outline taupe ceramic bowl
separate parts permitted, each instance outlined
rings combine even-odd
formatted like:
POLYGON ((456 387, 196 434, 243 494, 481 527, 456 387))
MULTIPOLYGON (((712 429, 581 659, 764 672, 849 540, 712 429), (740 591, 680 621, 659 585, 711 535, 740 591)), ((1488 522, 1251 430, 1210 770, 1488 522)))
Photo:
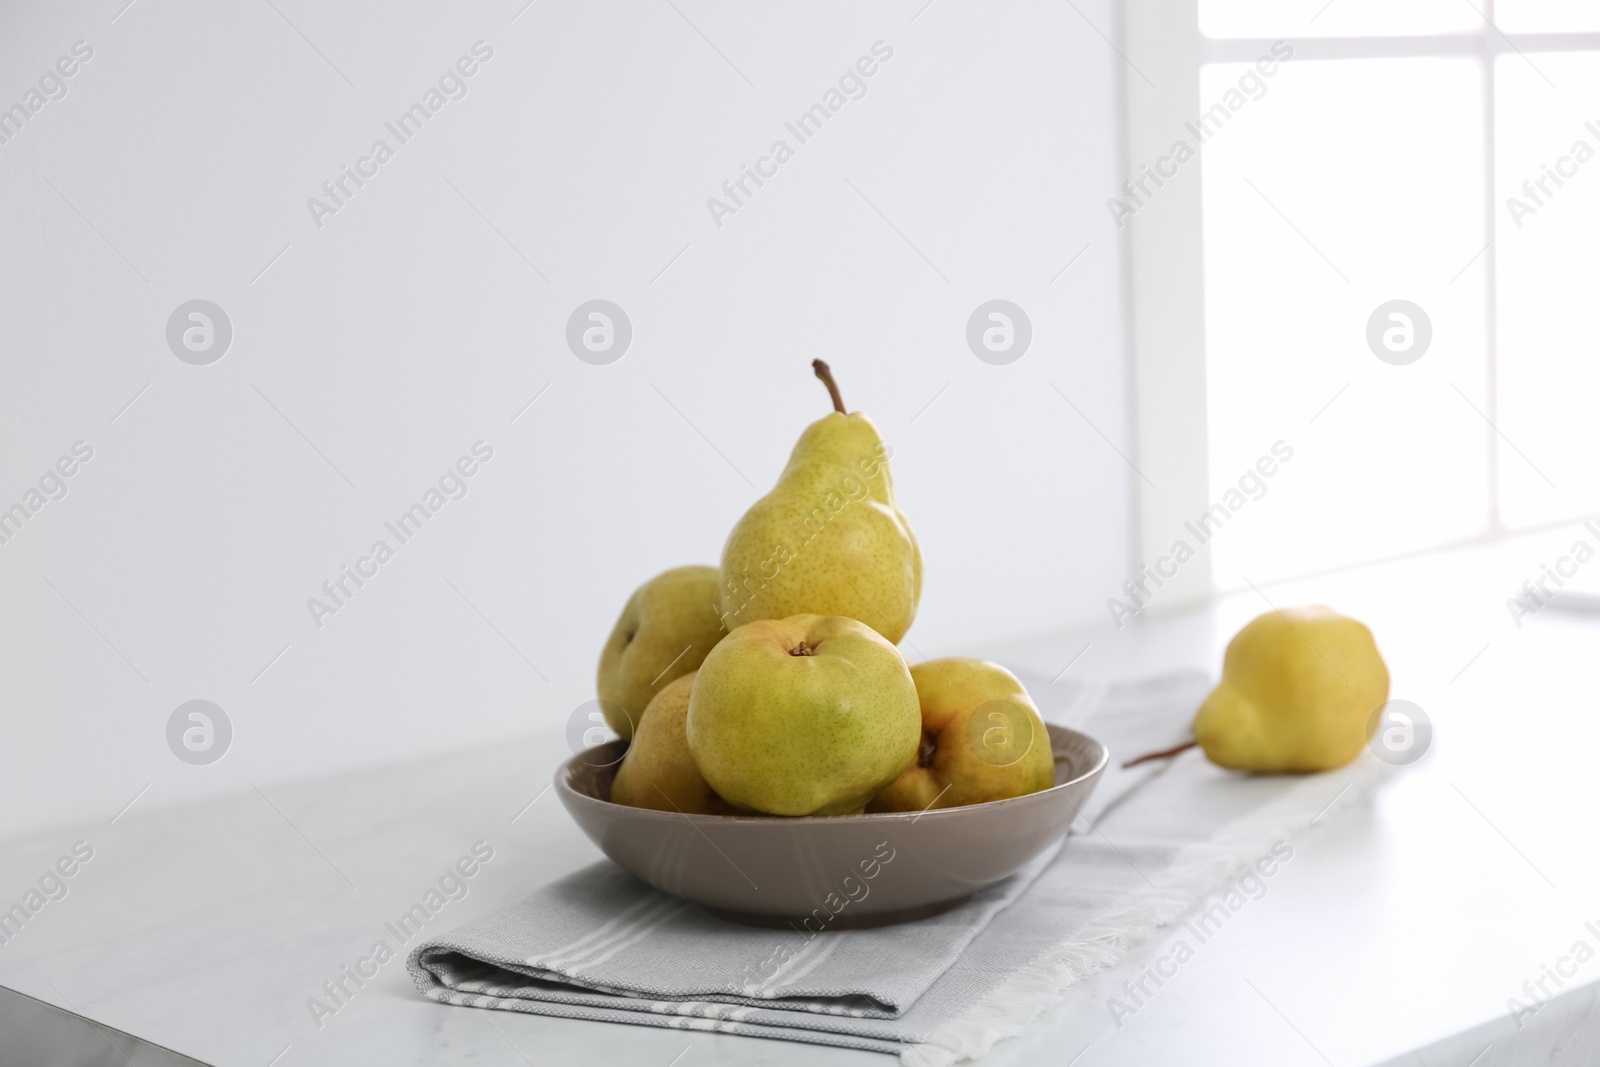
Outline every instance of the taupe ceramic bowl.
POLYGON ((703 905, 731 919, 762 924, 824 923, 833 928, 898 921, 934 912, 1012 874, 1064 835, 1107 767, 1108 751, 1098 742, 1071 729, 1049 725, 1057 783, 1047 790, 1017 798, 923 812, 820 817, 690 815, 623 806, 609 802, 611 782, 625 743, 616 740, 573 757, 558 770, 554 783, 562 802, 586 834, 620 867, 658 888, 703 905))

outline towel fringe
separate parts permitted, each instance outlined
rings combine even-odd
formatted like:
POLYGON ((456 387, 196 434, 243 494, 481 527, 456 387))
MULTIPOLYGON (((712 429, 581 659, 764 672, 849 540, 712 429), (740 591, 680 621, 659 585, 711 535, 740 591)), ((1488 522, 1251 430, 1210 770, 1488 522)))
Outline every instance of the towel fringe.
POLYGON ((987 1053, 999 1039, 1017 1035, 1040 1015, 1063 1001, 1067 988, 1117 963, 1130 947, 1140 943, 1187 912, 1193 906, 1240 875, 1273 844, 1308 829, 1313 822, 1365 800, 1387 767, 1366 753, 1347 768, 1308 778, 1260 809, 1224 827, 1212 840, 1187 846, 1151 886, 1066 941, 1049 948, 958 1017, 938 1029, 925 1041, 902 1050, 901 1061, 909 1067, 942 1067, 987 1053), (1342 777, 1346 786, 1329 802, 1327 789, 1342 777))

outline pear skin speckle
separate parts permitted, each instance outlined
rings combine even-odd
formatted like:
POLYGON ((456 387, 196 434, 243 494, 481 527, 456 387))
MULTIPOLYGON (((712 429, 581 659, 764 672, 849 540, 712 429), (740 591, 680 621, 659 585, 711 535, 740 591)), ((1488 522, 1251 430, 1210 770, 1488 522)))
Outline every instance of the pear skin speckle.
POLYGON ((718 569, 709 566, 692 565, 666 570, 638 588, 629 598, 602 650, 597 672, 597 692, 608 724, 624 739, 632 737, 632 730, 652 698, 672 681, 696 670, 715 644, 725 635, 715 606, 718 599, 718 569))
POLYGON ((677 811, 689 814, 735 814, 735 810, 712 791, 693 761, 686 738, 687 711, 694 676, 692 672, 664 686, 650 702, 635 729, 634 736, 612 782, 611 799, 614 803, 665 811, 677 811))
POLYGON ((897 644, 914 620, 922 584, 922 560, 919 546, 907 520, 895 504, 887 448, 873 424, 864 414, 831 412, 805 428, 774 488, 747 511, 730 533, 722 552, 720 602, 729 629, 763 619, 782 619, 798 614, 841 615, 863 622, 897 644))
POLYGON ((687 719, 687 739, 696 764, 714 791, 736 806, 775 815, 818 815, 856 813, 915 758, 921 735, 921 719, 914 682, 899 652, 881 635, 852 618, 802 615, 780 620, 762 620, 737 629, 715 648, 694 678, 687 719))
POLYGON ((996 663, 973 658, 947 657, 917 664, 909 668, 919 697, 924 739, 918 760, 869 803, 867 811, 913 811, 960 806, 1025 795, 1054 785, 1054 757, 1046 725, 1022 683, 1010 672, 996 663))

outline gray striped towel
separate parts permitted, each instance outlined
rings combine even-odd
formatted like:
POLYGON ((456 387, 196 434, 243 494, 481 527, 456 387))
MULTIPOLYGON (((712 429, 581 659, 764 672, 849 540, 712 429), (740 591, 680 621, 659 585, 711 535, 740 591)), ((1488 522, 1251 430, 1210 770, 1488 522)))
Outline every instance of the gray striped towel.
POLYGON ((420 992, 443 1003, 585 1019, 776 1038, 897 1054, 910 1065, 942 1065, 980 1054, 1057 1002, 1072 983, 1115 962, 1124 951, 1266 858, 1292 853, 1289 839, 1337 800, 1346 805, 1366 792, 1348 786, 1372 780, 1379 763, 1367 756, 1339 771, 1305 778, 1240 776, 1221 772, 1193 751, 1170 762, 1121 771, 1119 760, 1180 741, 1208 685, 1204 676, 1187 672, 1121 684, 1085 683, 1069 688, 1023 678, 1048 720, 1084 730, 1110 747, 1114 760, 1065 844, 1040 857, 1020 873, 937 915, 902 925, 812 933, 733 925, 640 882, 604 860, 413 950, 406 964, 420 992))

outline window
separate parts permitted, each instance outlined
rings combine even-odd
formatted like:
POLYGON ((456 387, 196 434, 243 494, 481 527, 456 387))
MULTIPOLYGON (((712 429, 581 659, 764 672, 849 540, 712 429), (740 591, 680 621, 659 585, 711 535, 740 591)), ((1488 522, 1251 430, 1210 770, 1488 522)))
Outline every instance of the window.
MULTIPOLYGON (((1600 6, 1589 0, 1197 0, 1192 41, 1173 43, 1130 3, 1128 55, 1158 82, 1192 84, 1186 114, 1214 116, 1190 133, 1199 142, 1197 192, 1137 221, 1133 256, 1182 241, 1185 209, 1198 215, 1196 254, 1203 328, 1203 419, 1164 418, 1148 427, 1143 411, 1156 374, 1140 367, 1141 449, 1155 463, 1203 443, 1207 499, 1157 500, 1143 512, 1145 551, 1171 541, 1174 519, 1240 495, 1210 545, 1213 587, 1232 588, 1572 519, 1600 511, 1600 486, 1589 427, 1600 387, 1591 311, 1600 292, 1600 258, 1591 251, 1600 231, 1600 6), (1280 440, 1294 454, 1268 477, 1247 476, 1280 440)), ((1180 114, 1154 108, 1146 74, 1129 75, 1130 156, 1153 153, 1180 114)), ((1158 292, 1135 279, 1135 335, 1157 305, 1158 292)), ((1166 357, 1136 344, 1136 363, 1160 365, 1166 357)))

